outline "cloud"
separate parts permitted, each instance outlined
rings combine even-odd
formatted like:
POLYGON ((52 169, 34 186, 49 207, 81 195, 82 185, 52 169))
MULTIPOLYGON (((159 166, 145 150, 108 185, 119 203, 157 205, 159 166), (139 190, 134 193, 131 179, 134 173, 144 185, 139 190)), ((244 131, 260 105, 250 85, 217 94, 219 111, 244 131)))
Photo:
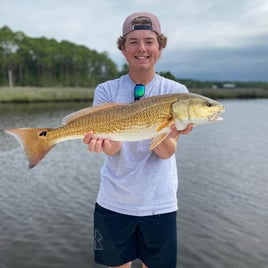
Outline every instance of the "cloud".
POLYGON ((118 0, 114 1, 99 0, 94 2, 86 0, 59 0, 55 1, 51 0, 41 1, 29 0, 25 1, 15 0, 1 0, 0 17, 0 27, 7 25, 14 31, 21 31, 32 37, 44 36, 48 38, 53 38, 59 41, 66 40, 83 45, 101 52, 106 51, 111 58, 120 66, 125 62, 123 57, 116 46, 116 41, 121 32, 122 23, 126 16, 135 11, 150 11, 158 15, 161 22, 163 32, 168 36, 168 44, 160 61, 157 65, 158 69, 168 70, 177 75, 192 78, 212 79, 216 78, 242 80, 268 80, 267 71, 268 60, 266 47, 268 47, 268 0, 205 0, 201 1, 195 0, 171 0, 165 3, 161 0, 133 1, 118 0))
POLYGON ((259 36, 254 44, 250 44, 238 47, 214 48, 179 49, 168 51, 165 56, 160 59, 161 64, 158 65, 160 71, 169 70, 177 77, 184 78, 191 78, 205 80, 233 80, 250 81, 252 80, 267 81, 268 67, 268 50, 267 41, 268 35, 266 36, 259 36))

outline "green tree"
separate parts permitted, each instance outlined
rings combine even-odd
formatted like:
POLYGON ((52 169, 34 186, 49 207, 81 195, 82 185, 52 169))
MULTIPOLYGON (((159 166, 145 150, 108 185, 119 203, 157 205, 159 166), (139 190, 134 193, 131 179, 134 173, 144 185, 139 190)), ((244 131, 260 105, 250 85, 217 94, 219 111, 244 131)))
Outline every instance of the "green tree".
POLYGON ((77 45, 68 41, 57 42, 55 39, 48 39, 44 37, 38 38, 32 38, 28 37, 21 32, 14 33, 6 26, 0 29, 0 85, 8 85, 8 70, 12 70, 14 84, 20 86, 88 86, 94 86, 99 83, 106 80, 116 78, 119 74, 116 65, 108 56, 106 52, 99 53, 84 46, 77 45))

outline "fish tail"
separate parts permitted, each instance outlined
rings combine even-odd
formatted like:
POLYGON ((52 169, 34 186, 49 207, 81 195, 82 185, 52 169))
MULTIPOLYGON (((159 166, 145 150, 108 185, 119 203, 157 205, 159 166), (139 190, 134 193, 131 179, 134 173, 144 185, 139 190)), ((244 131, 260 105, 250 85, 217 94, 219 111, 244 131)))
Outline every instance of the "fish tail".
POLYGON ((5 130, 5 132, 14 136, 15 136, 18 141, 23 145, 29 164, 29 168, 32 168, 36 166, 45 156, 52 148, 56 143, 56 141, 54 140, 48 139, 47 135, 49 129, 43 128, 12 128, 14 129, 9 129, 5 130))

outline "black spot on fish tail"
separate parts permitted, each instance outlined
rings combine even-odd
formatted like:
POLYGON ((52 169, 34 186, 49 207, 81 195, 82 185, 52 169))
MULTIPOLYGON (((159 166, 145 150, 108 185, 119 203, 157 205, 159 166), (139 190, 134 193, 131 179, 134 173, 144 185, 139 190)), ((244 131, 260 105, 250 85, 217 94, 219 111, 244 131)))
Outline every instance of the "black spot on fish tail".
POLYGON ((43 136, 46 137, 47 135, 47 131, 43 131, 39 133, 39 136, 43 136))

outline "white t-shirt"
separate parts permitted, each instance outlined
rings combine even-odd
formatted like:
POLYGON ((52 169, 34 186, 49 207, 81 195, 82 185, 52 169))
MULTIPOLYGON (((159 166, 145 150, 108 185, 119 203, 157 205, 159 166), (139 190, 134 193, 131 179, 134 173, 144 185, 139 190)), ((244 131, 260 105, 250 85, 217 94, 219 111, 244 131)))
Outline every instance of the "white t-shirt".
MULTIPOLYGON (((149 148, 151 140, 146 140, 137 142, 122 142, 122 146, 120 152, 112 156, 105 156, 105 161, 100 173, 101 178, 100 187, 97 199, 98 204, 107 209, 124 214, 138 216, 145 216, 172 212, 177 210, 177 192, 178 182, 177 169, 175 155, 165 160, 160 158, 152 151, 149 148)), ((129 103, 134 101, 134 90, 135 84, 127 74, 117 79, 108 81, 98 85, 95 92, 93 105, 109 102, 129 103)), ((156 74, 152 81, 145 87, 145 93, 144 97, 173 93, 188 93, 187 87, 179 83, 168 79, 156 74)))

